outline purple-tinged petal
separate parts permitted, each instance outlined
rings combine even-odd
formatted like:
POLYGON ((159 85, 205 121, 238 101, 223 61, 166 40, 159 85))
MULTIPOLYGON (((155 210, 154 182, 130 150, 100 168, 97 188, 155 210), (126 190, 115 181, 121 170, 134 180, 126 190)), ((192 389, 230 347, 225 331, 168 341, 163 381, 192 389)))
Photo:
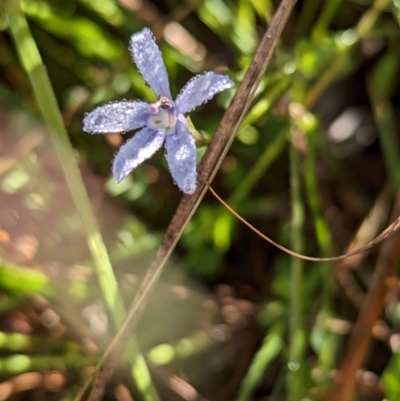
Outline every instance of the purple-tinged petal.
POLYGON ((134 137, 128 140, 120 149, 114 160, 112 170, 114 178, 118 183, 135 168, 144 161, 152 156, 163 144, 165 137, 165 131, 155 131, 146 127, 145 127, 134 135, 134 137))
POLYGON ((128 101, 123 101, 119 102, 114 102, 98 107, 84 117, 83 124, 83 130, 92 134, 102 133, 125 132, 140 128, 147 124, 147 121, 150 114, 149 104, 144 102, 128 101))
POLYGON ((214 97, 216 93, 223 91, 234 86, 233 82, 229 77, 211 72, 208 72, 202 75, 199 75, 190 80, 177 97, 175 103, 178 113, 185 113, 189 112, 198 106, 214 97))
POLYGON ((182 122, 177 121, 176 128, 176 132, 171 134, 167 134, 165 147, 167 151, 166 158, 173 178, 179 187, 184 193, 191 194, 196 190, 196 179, 197 175, 196 170, 196 150, 195 141, 193 137, 186 127, 182 122))
POLYGON ((169 85, 168 76, 162 57, 162 55, 154 39, 152 32, 148 28, 144 28, 143 30, 136 33, 131 36, 130 45, 130 50, 134 61, 145 80, 149 85, 157 96, 165 96, 172 100, 169 85))

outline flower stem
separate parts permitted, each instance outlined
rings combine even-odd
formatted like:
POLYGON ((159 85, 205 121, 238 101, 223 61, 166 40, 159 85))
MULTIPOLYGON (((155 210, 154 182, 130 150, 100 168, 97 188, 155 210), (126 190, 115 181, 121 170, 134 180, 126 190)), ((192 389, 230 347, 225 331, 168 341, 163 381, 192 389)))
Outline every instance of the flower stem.
MULTIPOLYGON (((289 336, 290 340, 288 366, 289 370, 288 379, 288 401, 297 401, 301 399, 302 391, 302 374, 301 374, 305 344, 305 334, 303 325, 302 306, 302 275, 304 262, 298 258, 292 258, 292 264, 290 284, 290 309, 289 336)), ((303 253, 304 248, 303 241, 304 209, 301 197, 301 166, 300 159, 296 145, 296 136, 301 134, 293 126, 292 131, 292 145, 290 149, 290 173, 291 195, 292 220, 291 223, 291 248, 296 252, 303 253)))

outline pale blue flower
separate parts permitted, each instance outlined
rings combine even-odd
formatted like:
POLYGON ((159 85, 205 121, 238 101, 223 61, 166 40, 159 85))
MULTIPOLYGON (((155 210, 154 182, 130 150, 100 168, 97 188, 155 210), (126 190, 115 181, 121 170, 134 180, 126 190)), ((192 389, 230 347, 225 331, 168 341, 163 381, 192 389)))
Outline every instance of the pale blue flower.
POLYGON ((217 93, 232 87, 233 83, 228 77, 210 72, 194 77, 184 88, 174 102, 171 96, 166 69, 160 52, 149 29, 145 29, 131 36, 130 49, 133 59, 142 75, 157 97, 157 102, 151 104, 139 101, 123 101, 111 103, 101 106, 86 115, 83 122, 84 131, 95 134, 100 133, 125 132, 142 128, 121 147, 114 160, 112 170, 115 180, 119 182, 134 169, 144 161, 149 158, 165 143, 167 161, 173 178, 181 190, 188 194, 192 194, 196 188, 196 150, 195 141, 188 128, 189 124, 184 115, 203 103, 209 100, 217 93))

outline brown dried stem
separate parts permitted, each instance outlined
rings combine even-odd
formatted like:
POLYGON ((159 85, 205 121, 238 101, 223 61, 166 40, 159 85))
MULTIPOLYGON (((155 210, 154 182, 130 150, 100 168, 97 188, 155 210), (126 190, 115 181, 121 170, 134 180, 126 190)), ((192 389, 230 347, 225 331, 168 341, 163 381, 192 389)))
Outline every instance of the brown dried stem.
POLYGON ((101 369, 97 377, 93 392, 89 397, 89 401, 98 401, 104 391, 104 387, 110 378, 131 334, 140 318, 149 295, 155 286, 169 257, 174 249, 186 226, 197 209, 207 190, 209 184, 215 176, 224 157, 233 141, 239 126, 250 106, 256 89, 271 60, 273 54, 284 27, 297 0, 282 0, 268 30, 264 35, 251 64, 244 77, 211 142, 198 169, 198 184, 197 189, 193 195, 185 195, 182 199, 158 249, 155 259, 148 270, 144 279, 133 301, 125 322, 106 351, 99 365, 101 369))
MULTIPOLYGON (((380 318, 384 307, 385 299, 389 289, 388 284, 393 281, 389 280, 395 273, 395 267, 400 257, 400 231, 398 231, 382 245, 374 274, 372 278, 371 285, 349 339, 345 356, 341 364, 337 384, 332 387, 326 401, 351 401, 355 389, 356 379, 356 373, 363 363, 371 341, 373 324, 380 318)), ((400 194, 398 194, 396 204, 391 217, 397 217, 400 213, 400 194)))

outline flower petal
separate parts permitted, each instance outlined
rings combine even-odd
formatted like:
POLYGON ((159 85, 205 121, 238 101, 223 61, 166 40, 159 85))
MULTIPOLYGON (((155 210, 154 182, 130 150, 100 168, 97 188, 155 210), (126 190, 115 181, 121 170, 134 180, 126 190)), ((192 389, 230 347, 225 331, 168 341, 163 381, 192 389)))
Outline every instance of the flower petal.
POLYGON ((126 101, 122 101, 120 102, 114 102, 98 107, 84 117, 83 124, 83 131, 91 133, 102 133, 125 132, 140 128, 146 125, 150 113, 149 104, 144 102, 126 101))
POLYGON ((213 98, 215 94, 229 88, 233 87, 234 85, 233 81, 227 76, 216 74, 212 72, 208 72, 204 74, 196 76, 188 82, 176 99, 175 103, 178 113, 186 113, 192 110, 201 104, 213 98))
POLYGON ((143 30, 136 33, 131 36, 130 45, 130 49, 133 59, 142 75, 157 96, 165 96, 172 100, 169 85, 167 72, 163 61, 161 53, 156 44, 152 33, 149 28, 144 28, 143 30))
POLYGON ((176 128, 176 132, 171 134, 167 134, 166 139, 166 148, 167 152, 166 157, 172 176, 178 186, 184 193, 191 194, 196 190, 196 179, 197 175, 196 170, 196 150, 195 141, 193 137, 186 127, 182 122, 177 121, 176 128))
POLYGON ((144 161, 152 156, 163 144, 165 137, 165 131, 155 131, 146 127, 135 134, 135 136, 127 141, 120 149, 114 160, 112 170, 114 178, 118 183, 135 168, 144 161))

